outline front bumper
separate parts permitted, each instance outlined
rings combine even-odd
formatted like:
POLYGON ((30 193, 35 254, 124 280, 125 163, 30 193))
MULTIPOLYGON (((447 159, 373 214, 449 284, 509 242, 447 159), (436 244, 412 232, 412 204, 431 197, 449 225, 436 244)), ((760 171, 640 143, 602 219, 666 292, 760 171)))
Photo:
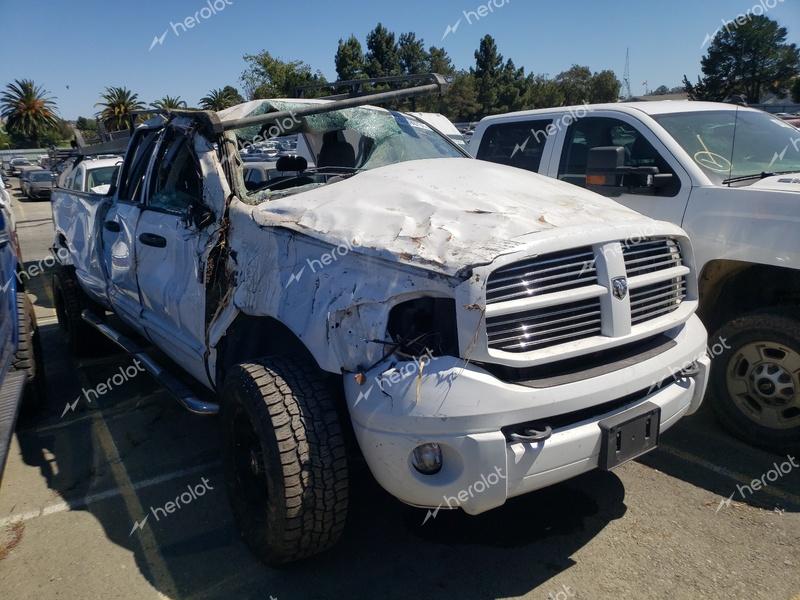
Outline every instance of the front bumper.
POLYGON ((353 377, 346 377, 345 389, 352 422, 359 445, 375 478, 390 493, 407 504, 424 507, 460 507, 468 513, 477 514, 504 504, 505 499, 557 483, 598 467, 601 441, 600 420, 649 401, 661 407, 661 432, 701 406, 711 362, 706 353, 707 333, 698 318, 694 316, 671 334, 675 344, 666 351, 616 371, 570 383, 544 388, 533 388, 501 381, 481 368, 450 356, 377 367, 366 374, 366 382, 360 386, 353 377), (542 443, 509 442, 500 428, 561 416, 612 402, 635 395, 631 403, 554 428, 551 437, 542 443), (412 449, 423 443, 438 443, 443 451, 443 467, 436 475, 421 475, 411 464, 412 449), (695 365, 689 377, 680 372, 690 365, 695 365))

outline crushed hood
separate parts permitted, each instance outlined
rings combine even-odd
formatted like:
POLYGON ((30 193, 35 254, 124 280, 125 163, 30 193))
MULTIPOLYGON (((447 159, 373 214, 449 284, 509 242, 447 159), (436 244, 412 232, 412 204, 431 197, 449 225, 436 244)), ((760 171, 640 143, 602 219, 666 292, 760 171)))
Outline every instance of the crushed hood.
POLYGON ((265 202, 253 208, 253 218, 259 226, 282 226, 313 236, 333 245, 344 245, 358 252, 386 257, 448 274, 454 274, 465 267, 489 263, 502 254, 518 250, 544 232, 564 228, 576 228, 576 243, 580 243, 580 229, 651 220, 602 196, 578 187, 515 168, 466 158, 451 158, 404 162, 364 172, 337 183, 305 192, 265 202))

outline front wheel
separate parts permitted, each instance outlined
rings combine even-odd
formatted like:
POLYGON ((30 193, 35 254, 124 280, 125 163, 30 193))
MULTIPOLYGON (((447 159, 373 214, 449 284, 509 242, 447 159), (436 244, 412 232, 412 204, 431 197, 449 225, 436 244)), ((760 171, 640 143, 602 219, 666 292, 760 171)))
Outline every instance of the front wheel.
POLYGON ((14 370, 26 372, 27 380, 21 410, 26 414, 31 414, 40 407, 45 398, 46 392, 45 373, 40 340, 32 305, 25 292, 17 292, 17 315, 19 326, 19 341, 13 364, 14 370))
POLYGON ((241 535, 254 553, 267 564, 274 565, 301 559, 328 549, 337 542, 344 528, 348 503, 348 468, 344 441, 332 393, 324 376, 315 365, 290 357, 269 357, 238 365, 225 378, 221 410, 224 461, 228 494, 241 535))
POLYGON ((752 444, 780 452, 800 444, 800 321, 796 314, 784 309, 773 309, 736 318, 721 327, 713 339, 718 340, 725 349, 713 362, 711 377, 711 401, 718 419, 729 431, 752 444))

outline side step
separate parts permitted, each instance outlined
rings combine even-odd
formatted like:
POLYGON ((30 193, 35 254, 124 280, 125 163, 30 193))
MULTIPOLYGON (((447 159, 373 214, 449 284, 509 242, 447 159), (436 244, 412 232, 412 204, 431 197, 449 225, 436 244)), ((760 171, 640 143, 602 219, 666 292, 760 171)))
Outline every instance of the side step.
POLYGON ((190 412, 203 415, 216 415, 219 411, 219 404, 207 402, 200 399, 183 383, 153 360, 137 343, 111 327, 106 323, 88 310, 84 310, 81 315, 83 320, 140 362, 147 370, 153 376, 190 412))

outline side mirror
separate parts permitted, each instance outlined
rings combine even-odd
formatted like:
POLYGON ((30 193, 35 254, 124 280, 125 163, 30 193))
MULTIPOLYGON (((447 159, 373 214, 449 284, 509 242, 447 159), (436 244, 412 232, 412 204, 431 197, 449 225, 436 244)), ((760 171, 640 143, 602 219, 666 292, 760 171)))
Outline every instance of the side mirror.
POLYGON ((200 230, 205 228, 212 224, 215 220, 215 216, 212 210, 200 202, 194 202, 189 206, 188 221, 200 230))
POLYGON ((634 167, 625 165, 625 148, 621 146, 595 147, 589 150, 587 162, 586 186, 613 187, 618 188, 637 187, 651 188, 655 187, 655 182, 660 170, 656 167, 634 167), (625 175, 634 175, 635 183, 625 182, 625 175))

